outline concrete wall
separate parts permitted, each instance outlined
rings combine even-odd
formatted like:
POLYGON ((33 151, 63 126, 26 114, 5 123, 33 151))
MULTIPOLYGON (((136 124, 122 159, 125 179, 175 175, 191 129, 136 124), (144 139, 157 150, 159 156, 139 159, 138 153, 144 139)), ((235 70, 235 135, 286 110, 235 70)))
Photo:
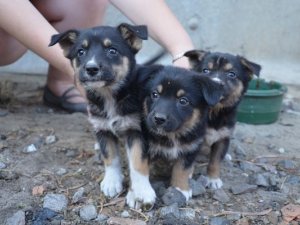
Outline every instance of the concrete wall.
MULTIPOLYGON (((197 48, 213 51, 224 51, 242 55, 251 60, 262 65, 263 68, 261 76, 268 79, 272 79, 287 83, 295 83, 300 84, 300 79, 297 77, 300 72, 300 0, 254 0, 250 1, 246 0, 188 0, 184 1, 172 0, 166 0, 170 7, 175 13, 191 36, 197 48)), ((15 64, 0 69, 5 70, 29 73, 46 73, 46 63, 31 54, 28 54, 15 64)), ((144 49, 138 54, 138 61, 142 62, 153 55, 160 50, 160 46, 151 40, 144 42, 144 49)), ((105 21, 106 25, 116 25, 121 22, 129 22, 122 14, 113 7, 109 7, 105 21)), ((166 57, 162 62, 167 64, 170 63, 170 58, 166 57)))

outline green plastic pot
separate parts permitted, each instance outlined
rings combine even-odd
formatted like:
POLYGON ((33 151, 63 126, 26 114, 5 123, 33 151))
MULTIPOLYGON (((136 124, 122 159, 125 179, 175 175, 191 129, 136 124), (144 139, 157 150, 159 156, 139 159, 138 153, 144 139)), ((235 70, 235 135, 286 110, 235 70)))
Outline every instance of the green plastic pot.
POLYGON ((238 108, 237 117, 237 121, 252 124, 269 124, 277 121, 282 107, 283 95, 287 90, 286 86, 274 81, 267 82, 263 79, 253 79, 249 84, 249 86, 238 108))

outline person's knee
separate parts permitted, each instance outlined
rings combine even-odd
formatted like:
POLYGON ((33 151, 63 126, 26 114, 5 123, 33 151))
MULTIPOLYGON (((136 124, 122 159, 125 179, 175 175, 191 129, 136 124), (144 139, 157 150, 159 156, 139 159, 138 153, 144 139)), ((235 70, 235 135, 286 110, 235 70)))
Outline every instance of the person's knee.
POLYGON ((27 50, 27 49, 16 40, 12 38, 8 38, 2 37, 0 34, 0 66, 8 65, 14 62, 20 58, 27 50))

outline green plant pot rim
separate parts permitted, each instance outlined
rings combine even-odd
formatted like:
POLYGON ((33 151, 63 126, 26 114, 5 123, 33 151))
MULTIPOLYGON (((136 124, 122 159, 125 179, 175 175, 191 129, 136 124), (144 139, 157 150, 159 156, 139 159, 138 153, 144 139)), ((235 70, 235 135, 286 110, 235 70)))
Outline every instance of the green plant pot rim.
POLYGON ((278 96, 282 95, 287 92, 287 87, 277 82, 271 81, 266 83, 272 83, 279 87, 267 90, 260 90, 248 89, 245 94, 245 96, 253 97, 260 96, 260 97, 263 96, 267 97, 272 96, 278 96))

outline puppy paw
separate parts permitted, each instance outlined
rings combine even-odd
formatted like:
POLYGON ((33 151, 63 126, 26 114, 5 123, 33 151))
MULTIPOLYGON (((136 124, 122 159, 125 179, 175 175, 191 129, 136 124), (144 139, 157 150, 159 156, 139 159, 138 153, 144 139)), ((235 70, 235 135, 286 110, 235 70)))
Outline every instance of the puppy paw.
POLYGON ((180 192, 185 196, 187 202, 192 196, 192 189, 186 190, 181 190, 180 188, 176 187, 176 191, 177 190, 180 192))
POLYGON ((141 209, 145 211, 151 210, 155 202, 156 196, 155 192, 149 183, 150 186, 148 187, 141 188, 137 189, 129 190, 127 195, 126 198, 126 202, 130 208, 139 209, 141 209))
POLYGON ((123 183, 123 176, 121 173, 117 174, 113 174, 113 175, 109 173, 105 173, 104 179, 102 181, 100 185, 101 190, 104 194, 105 196, 110 197, 110 198, 115 196, 121 192, 123 188, 122 181, 123 183))
POLYGON ((206 187, 208 187, 212 189, 220 189, 223 185, 223 183, 221 179, 219 178, 215 178, 207 177, 207 180, 206 187))

